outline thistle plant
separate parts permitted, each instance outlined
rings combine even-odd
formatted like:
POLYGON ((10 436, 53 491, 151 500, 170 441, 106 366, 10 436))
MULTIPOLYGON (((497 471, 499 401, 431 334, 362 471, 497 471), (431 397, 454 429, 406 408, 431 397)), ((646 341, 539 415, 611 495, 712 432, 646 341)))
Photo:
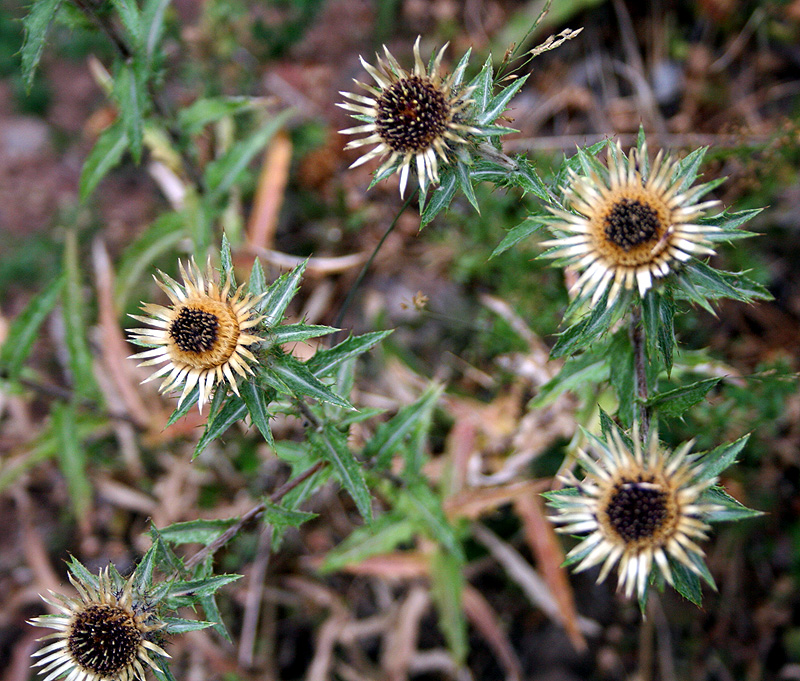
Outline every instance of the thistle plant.
MULTIPOLYGON (((149 547, 126 579, 112 564, 93 574, 74 556, 66 567, 78 597, 55 594, 44 599, 57 613, 35 617, 29 624, 56 629, 34 656, 45 681, 142 681, 149 676, 171 680, 169 642, 184 632, 206 628, 231 641, 216 600, 239 575, 216 572, 215 556, 259 523, 276 552, 284 535, 318 516, 307 508, 323 487, 338 486, 362 524, 317 562, 321 574, 346 570, 376 557, 413 552, 456 667, 467 663, 467 621, 486 622, 465 575, 471 546, 499 542, 477 521, 508 503, 530 512, 544 486, 521 467, 507 485, 487 490, 437 474, 431 443, 439 434, 434 416, 447 387, 431 382, 391 416, 358 402, 359 358, 389 337, 390 329, 340 338, 338 328, 290 318, 308 262, 301 260, 271 281, 243 235, 242 187, 249 179, 248 165, 289 120, 289 113, 248 97, 202 97, 175 112, 166 107, 157 86, 165 75, 163 0, 118 1, 105 8, 75 0, 67 6, 108 39, 115 52, 110 65, 96 69, 118 116, 101 134, 83 166, 81 195, 90 198, 104 175, 125 159, 151 158, 164 187, 178 187, 167 209, 120 255, 110 317, 131 317, 141 326, 122 324, 135 351, 128 366, 148 367, 141 383, 161 380, 154 399, 173 411, 155 430, 175 425, 197 405, 202 430, 193 442, 193 460, 242 427, 280 464, 286 479, 253 499, 249 510, 237 517, 179 522, 148 531, 149 547), (212 128, 223 141, 208 159, 195 139, 212 128), (183 619, 176 612, 185 606, 201 610, 203 619, 183 619), (278 419, 294 424, 290 437, 274 433, 278 419), (237 282, 245 258, 252 263, 247 282, 237 282), (311 346, 302 358, 292 350, 300 342, 311 346)), ((420 36, 410 47, 409 66, 384 47, 374 63, 360 60, 371 80, 338 104, 357 120, 345 149, 367 148, 351 167, 376 161, 371 187, 397 173, 401 197, 411 192, 397 216, 416 199, 423 228, 462 197, 480 213, 479 184, 524 200, 531 214, 496 246, 493 257, 536 237, 541 257, 573 278, 561 328, 550 349, 550 378, 527 405, 531 412, 548 407, 564 392, 575 392, 581 401, 557 476, 546 481, 550 521, 540 531, 573 536, 564 564, 577 572, 595 570, 598 583, 615 571, 621 598, 636 598, 643 613, 652 592, 670 587, 700 606, 703 582, 715 589, 703 548, 715 522, 743 520, 758 515, 728 494, 718 482, 747 444, 747 436, 707 451, 695 451, 695 440, 673 443, 661 439, 671 422, 701 403, 721 379, 713 376, 671 387, 682 366, 674 319, 692 305, 711 311, 722 297, 747 302, 770 297, 747 273, 718 270, 708 262, 720 246, 751 235, 740 227, 759 211, 723 211, 713 193, 722 180, 701 180, 705 148, 681 156, 661 149, 651 158, 643 128, 627 154, 613 138, 578 150, 550 173, 523 154, 506 155, 502 137, 512 131, 507 113, 528 78, 525 68, 538 56, 580 35, 568 28, 530 51, 513 45, 498 66, 490 55, 475 74, 467 51, 446 71, 447 44, 423 60, 420 36)), ((69 390, 52 406, 50 427, 76 518, 91 504, 86 440, 116 415, 94 359, 81 296, 84 289, 76 234, 66 237, 61 275, 14 321, 0 355, 6 379, 16 390, 32 384, 26 364, 44 319, 59 309, 68 335, 69 390)), ((32 79, 49 27, 65 8, 54 0, 36 0, 25 21, 24 76, 32 79)), ((573 612, 560 619, 576 645, 583 641, 573 612)), ((340 311, 342 316, 381 245, 369 257, 340 311)), ((523 560, 497 550, 517 573, 523 560)), ((144 418, 136 427, 154 430, 144 418)))

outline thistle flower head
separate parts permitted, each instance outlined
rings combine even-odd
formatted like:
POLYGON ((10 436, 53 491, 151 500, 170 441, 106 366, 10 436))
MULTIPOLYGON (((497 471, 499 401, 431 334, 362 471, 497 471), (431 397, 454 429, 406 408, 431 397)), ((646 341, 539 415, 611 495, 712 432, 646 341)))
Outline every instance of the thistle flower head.
POLYGON ((151 640, 156 632, 165 626, 153 613, 151 609, 133 590, 133 576, 119 590, 115 587, 107 569, 100 572, 95 583, 78 580, 70 573, 69 578, 79 595, 75 599, 51 592, 52 598, 42 598, 57 610, 59 614, 39 616, 28 622, 34 626, 51 628, 57 631, 38 640, 55 640, 34 653, 34 657, 42 657, 33 667, 42 667, 39 673, 47 675, 42 681, 49 681, 65 675, 68 681, 144 681, 146 665, 161 672, 157 662, 158 657, 170 657, 163 649, 151 640))
POLYGON ((699 222, 708 209, 718 204, 715 200, 698 203, 699 198, 709 190, 709 184, 683 188, 677 162, 660 152, 649 168, 646 145, 631 150, 626 157, 618 143, 609 147, 606 168, 580 175, 570 168, 569 184, 564 193, 567 210, 549 206, 552 215, 549 227, 557 237, 542 244, 552 249, 547 256, 565 260, 567 266, 582 272, 573 288, 580 297, 591 295, 594 306, 610 288, 608 303, 612 303, 623 289, 637 288, 642 298, 653 285, 653 279, 667 276, 674 268, 695 255, 714 254, 706 235, 720 228, 699 222))
POLYGON ((704 553, 695 541, 705 539, 709 528, 704 519, 720 507, 701 501, 701 494, 716 481, 713 476, 703 476, 703 466, 695 462, 689 454, 693 442, 688 442, 673 452, 662 449, 655 434, 650 439, 645 453, 635 432, 632 451, 616 431, 607 442, 593 437, 594 457, 582 451, 578 457, 586 476, 580 481, 570 474, 565 481, 571 486, 547 496, 557 513, 549 519, 561 526, 558 531, 578 535, 588 535, 568 554, 567 559, 578 563, 576 573, 603 563, 597 581, 602 583, 613 568, 618 564, 618 588, 629 597, 636 591, 641 600, 645 594, 654 564, 668 584, 674 585, 672 561, 676 561, 699 576, 704 576, 700 567, 704 553))
POLYGON ((143 304, 141 308, 148 316, 130 315, 136 319, 153 327, 128 329, 131 341, 154 348, 132 355, 132 358, 144 360, 138 366, 165 364, 144 381, 164 376, 159 390, 163 393, 174 390, 183 383, 183 389, 179 399, 178 407, 195 386, 199 386, 199 409, 207 402, 215 384, 227 382, 238 396, 238 389, 234 373, 243 378, 254 372, 248 363, 258 361, 247 347, 262 340, 253 330, 264 318, 254 314, 254 308, 262 296, 245 295, 242 286, 231 294, 229 280, 220 290, 209 264, 205 276, 192 260, 187 267, 178 263, 183 280, 182 286, 163 272, 156 281, 172 303, 167 307, 155 304, 143 304))
POLYGON ((371 65, 361 58, 361 63, 377 85, 354 81, 367 92, 368 96, 345 92, 340 93, 351 101, 337 104, 365 124, 339 131, 344 134, 367 134, 364 138, 353 140, 347 144, 346 149, 375 145, 350 166, 356 167, 376 157, 388 157, 378 171, 379 177, 395 166, 400 174, 400 195, 404 194, 412 164, 415 164, 420 186, 424 193, 427 183, 435 184, 439 182, 439 162, 448 163, 452 145, 466 143, 465 135, 478 131, 464 121, 464 111, 472 103, 468 98, 472 88, 460 90, 454 84, 460 80, 459 74, 455 73, 443 78, 440 72, 442 58, 447 45, 443 46, 427 71, 421 58, 418 36, 414 46, 414 67, 411 72, 404 70, 384 45, 384 59, 376 55, 376 66, 371 65))

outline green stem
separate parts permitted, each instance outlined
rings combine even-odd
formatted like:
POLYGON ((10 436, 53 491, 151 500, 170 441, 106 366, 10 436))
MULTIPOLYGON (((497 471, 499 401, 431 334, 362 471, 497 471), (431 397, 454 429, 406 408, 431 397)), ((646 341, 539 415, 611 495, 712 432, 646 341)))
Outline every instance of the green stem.
POLYGON ((388 237, 394 229, 401 215, 409 205, 414 195, 411 193, 399 210, 395 217, 378 243, 369 258, 360 271, 354 283, 350 289, 340 310, 333 325, 335 327, 340 328, 342 321, 352 302, 356 292, 366 275, 379 251, 388 237))
POLYGON ((633 309, 631 316, 630 331, 630 337, 633 348, 634 360, 634 367, 636 394, 639 405, 639 419, 641 440, 646 446, 649 436, 651 417, 650 408, 646 405, 648 398, 647 371, 647 360, 644 334, 641 316, 641 307, 637 304, 633 309))
POLYGON ((85 0, 73 0, 74 5, 92 22, 105 34, 121 57, 123 61, 127 61, 132 58, 133 54, 131 50, 122 36, 118 32, 113 24, 106 15, 102 15, 97 12, 95 6, 85 0))

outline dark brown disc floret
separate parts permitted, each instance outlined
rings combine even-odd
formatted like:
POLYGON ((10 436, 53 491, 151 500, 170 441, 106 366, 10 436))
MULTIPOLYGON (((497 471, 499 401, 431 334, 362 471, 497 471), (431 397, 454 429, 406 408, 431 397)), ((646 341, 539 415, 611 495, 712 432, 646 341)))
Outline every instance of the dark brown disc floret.
POLYGON ((642 244, 658 239, 662 225, 657 211, 652 207, 636 199, 622 198, 615 202, 604 219, 605 234, 608 240, 626 252, 642 244))
POLYGON ((394 83, 383 90, 378 100, 376 123, 377 130, 384 143, 393 150, 400 153, 424 151, 446 131, 450 110, 450 105, 442 92, 429 78, 410 75, 394 83))
POLYGON ((104 678, 117 674, 133 663, 142 643, 142 634, 130 613, 120 607, 104 604, 88 605, 75 615, 68 637, 67 644, 70 655, 82 668, 104 678))
POLYGON ((219 321, 216 315, 207 311, 191 307, 183 307, 170 325, 168 333, 179 349, 184 352, 200 354, 211 350, 217 340, 219 321))
POLYGON ((650 483, 626 481, 616 485, 605 510, 611 527, 627 544, 652 537, 661 530, 669 514, 668 495, 662 490, 650 483))

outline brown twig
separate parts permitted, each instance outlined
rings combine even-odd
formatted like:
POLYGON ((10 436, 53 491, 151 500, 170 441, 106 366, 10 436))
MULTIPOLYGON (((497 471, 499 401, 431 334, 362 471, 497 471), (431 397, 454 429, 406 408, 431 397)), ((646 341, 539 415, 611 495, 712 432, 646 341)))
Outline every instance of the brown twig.
POLYGON ((260 534, 257 552, 250 576, 250 582, 247 590, 237 657, 239 665, 245 669, 249 669, 253 666, 256 637, 263 599, 264 584, 271 554, 271 527, 263 526, 260 534))

